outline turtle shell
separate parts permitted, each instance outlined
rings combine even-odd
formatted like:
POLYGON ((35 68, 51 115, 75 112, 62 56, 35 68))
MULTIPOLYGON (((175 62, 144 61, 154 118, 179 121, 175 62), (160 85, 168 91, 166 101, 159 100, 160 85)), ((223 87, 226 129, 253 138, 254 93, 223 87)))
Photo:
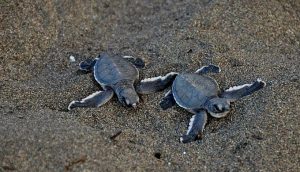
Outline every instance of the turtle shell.
POLYGON ((174 98, 179 106, 189 109, 195 109, 203 107, 204 103, 209 99, 218 95, 219 89, 219 87, 215 80, 207 76, 205 76, 197 74, 179 74, 175 79, 172 85, 172 90, 174 98))
POLYGON ((109 86, 117 83, 122 80, 131 80, 134 82, 139 76, 138 70, 135 68, 136 67, 121 56, 117 55, 114 55, 110 56, 107 54, 101 54, 96 63, 94 67, 94 76, 97 82, 102 85, 105 86, 109 86))

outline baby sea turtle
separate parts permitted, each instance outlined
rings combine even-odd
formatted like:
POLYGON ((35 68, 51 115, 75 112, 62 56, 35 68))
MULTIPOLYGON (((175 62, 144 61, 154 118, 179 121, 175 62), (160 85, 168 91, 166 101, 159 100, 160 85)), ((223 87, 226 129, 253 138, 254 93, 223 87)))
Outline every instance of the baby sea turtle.
POLYGON ((98 107, 106 103, 112 98, 114 93, 117 95, 119 101, 125 106, 132 107, 136 107, 139 101, 139 97, 137 93, 142 94, 147 94, 149 91, 146 89, 153 89, 151 85, 149 85, 145 82, 138 83, 139 75, 137 68, 144 68, 144 63, 142 59, 129 56, 123 56, 109 53, 101 53, 98 57, 93 60, 90 59, 83 61, 79 64, 80 70, 87 72, 93 72, 95 80, 103 87, 103 91, 98 91, 79 101, 73 101, 69 104, 68 109, 69 110, 79 107, 98 107), (143 90, 136 89, 136 87, 148 88, 143 90))
MULTIPOLYGON (((230 103, 231 103, 243 97, 251 94, 265 87, 266 83, 259 79, 250 84, 246 84, 229 88, 223 92, 221 92, 217 83, 214 79, 208 76, 203 75, 209 73, 219 73, 221 69, 217 66, 213 65, 209 65, 203 67, 199 69, 194 73, 186 73, 180 74, 172 72, 166 75, 167 76, 172 75, 174 79, 165 81, 166 77, 157 77, 145 80, 148 81, 147 86, 152 85, 156 86, 151 88, 158 88, 161 90, 167 87, 172 84, 171 90, 166 93, 165 97, 161 100, 160 104, 161 108, 165 110, 171 107, 177 103, 181 107, 194 114, 190 121, 187 133, 180 138, 181 143, 186 143, 194 141, 201 137, 207 120, 207 113, 216 118, 220 118, 226 116, 230 109, 230 103)), ((151 90, 148 88, 142 88, 144 89, 151 90)), ((153 89, 152 92, 156 92, 153 89)))

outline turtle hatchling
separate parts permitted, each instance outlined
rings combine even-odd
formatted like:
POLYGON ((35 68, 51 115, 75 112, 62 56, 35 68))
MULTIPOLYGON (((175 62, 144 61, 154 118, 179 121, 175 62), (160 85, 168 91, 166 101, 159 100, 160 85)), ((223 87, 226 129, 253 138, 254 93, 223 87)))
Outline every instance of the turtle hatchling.
POLYGON ((170 92, 169 90, 159 104, 164 111, 177 103, 181 107, 194 114, 190 120, 189 126, 186 134, 179 138, 182 143, 191 142, 201 138, 207 119, 207 113, 216 118, 225 117, 230 110, 230 103, 231 103, 243 97, 251 94, 265 87, 266 83, 260 79, 258 79, 252 83, 231 87, 225 91, 221 92, 217 83, 214 79, 204 74, 213 73, 218 73, 221 71, 219 67, 214 65, 208 65, 199 69, 194 73, 183 73, 181 74, 172 72, 161 78, 161 76, 143 80, 148 82, 145 86, 143 84, 141 89, 150 90, 153 92, 165 89, 172 84, 170 92), (147 86, 151 86, 151 88, 146 88, 147 86))
POLYGON ((137 68, 143 68, 145 65, 142 59, 129 56, 123 56, 110 53, 101 53, 97 58, 93 59, 89 59, 82 61, 79 65, 79 69, 86 72, 93 72, 94 77, 96 81, 100 84, 103 89, 102 91, 98 91, 79 101, 73 101, 69 104, 68 109, 69 110, 79 107, 97 107, 101 106, 107 102, 113 97, 114 93, 117 95, 119 101, 123 105, 127 107, 131 107, 135 108, 139 102, 139 98, 138 93, 143 94, 152 93, 148 89, 153 90, 152 86, 147 84, 147 82, 138 82, 139 76, 139 72, 137 68), (142 90, 138 87, 147 88, 142 90))

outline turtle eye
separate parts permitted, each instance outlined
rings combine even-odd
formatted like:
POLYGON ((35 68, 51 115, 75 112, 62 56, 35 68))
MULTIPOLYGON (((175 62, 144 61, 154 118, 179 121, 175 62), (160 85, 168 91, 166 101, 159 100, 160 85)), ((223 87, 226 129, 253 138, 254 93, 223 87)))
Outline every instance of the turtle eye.
POLYGON ((218 106, 219 105, 215 104, 213 106, 216 111, 220 111, 218 106))
POLYGON ((214 107, 216 111, 220 112, 224 112, 224 108, 220 105, 219 104, 215 104, 214 107))

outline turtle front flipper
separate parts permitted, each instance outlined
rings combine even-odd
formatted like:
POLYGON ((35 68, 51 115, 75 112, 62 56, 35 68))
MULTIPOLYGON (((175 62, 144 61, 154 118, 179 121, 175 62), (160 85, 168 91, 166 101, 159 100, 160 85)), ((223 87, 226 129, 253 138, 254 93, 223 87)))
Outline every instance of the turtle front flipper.
POLYGON ((162 99, 159 104, 162 109, 165 110, 169 108, 170 108, 176 104, 176 102, 173 96, 172 90, 169 90, 162 99))
POLYGON ((163 76, 154 77, 152 78, 148 78, 143 80, 137 85, 136 90, 139 94, 148 94, 160 91, 166 88, 171 85, 174 80, 178 74, 179 73, 171 72, 166 75, 162 77, 163 76))
POLYGON ((221 71, 220 67, 218 66, 217 66, 210 64, 211 65, 201 67, 201 68, 196 71, 195 73, 201 75, 209 73, 220 73, 221 71))
POLYGON ((99 91, 92 94, 85 98, 80 101, 73 101, 69 104, 68 109, 69 110, 79 107, 98 107, 104 104, 110 100, 113 96, 113 90, 109 89, 104 91, 99 91))
POLYGON ((144 61, 140 58, 135 57, 131 56, 123 56, 124 60, 125 59, 134 65, 138 68, 144 68, 145 66, 145 65, 144 61))
POLYGON ((89 59, 82 61, 79 65, 79 69, 82 71, 88 72, 92 72, 93 70, 93 68, 96 63, 97 59, 89 59))
POLYGON ((220 97, 228 99, 231 102, 233 102, 245 96, 247 96, 265 87, 266 85, 266 83, 260 79, 257 79, 256 81, 251 84, 246 84, 238 86, 231 87, 223 92, 220 97))
POLYGON ((190 120, 188 129, 187 133, 180 138, 180 141, 183 143, 188 143, 196 140, 201 138, 207 121, 207 114, 204 110, 200 111, 194 115, 193 116, 190 120))

